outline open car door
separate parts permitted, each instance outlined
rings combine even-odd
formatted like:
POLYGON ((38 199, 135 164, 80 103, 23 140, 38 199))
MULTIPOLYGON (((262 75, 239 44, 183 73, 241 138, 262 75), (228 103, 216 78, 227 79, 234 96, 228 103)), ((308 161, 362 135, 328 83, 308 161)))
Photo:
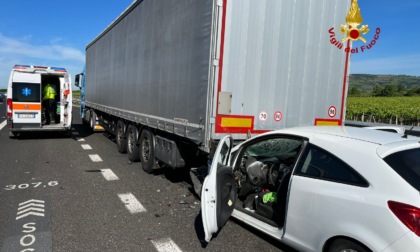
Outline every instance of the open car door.
POLYGON ((203 224, 205 235, 205 239, 208 243, 211 239, 213 234, 223 227, 233 211, 236 198, 237 191, 232 168, 228 166, 229 159, 232 147, 233 141, 231 136, 225 136, 219 143, 216 150, 208 176, 205 178, 202 189, 201 196, 201 211, 203 224))

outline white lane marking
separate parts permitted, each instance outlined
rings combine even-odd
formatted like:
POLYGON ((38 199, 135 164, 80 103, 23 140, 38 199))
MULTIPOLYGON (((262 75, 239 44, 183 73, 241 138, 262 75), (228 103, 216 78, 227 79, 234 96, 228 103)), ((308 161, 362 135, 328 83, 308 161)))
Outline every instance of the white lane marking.
POLYGON ((81 147, 85 150, 92 150, 92 147, 88 144, 82 144, 81 147))
POLYGON ((100 157, 100 156, 96 154, 92 154, 88 156, 90 157, 90 159, 94 162, 102 162, 103 161, 100 157))
POLYGON ((78 142, 84 142, 86 140, 83 138, 76 138, 78 142))
POLYGON ((146 212, 146 210, 142 205, 135 197, 132 193, 128 193, 124 194, 118 194, 119 197, 122 202, 124 203, 126 207, 130 212, 132 214, 144 212, 146 212))
POLYGON ((19 207, 18 210, 19 211, 26 208, 33 207, 40 207, 42 208, 46 205, 41 204, 31 203, 30 204, 23 206, 19 207))
POLYGON ((27 212, 34 211, 45 212, 45 210, 41 208, 32 207, 28 207, 30 208, 27 208, 21 211, 17 212, 17 215, 20 215, 27 212))
POLYGON ((118 176, 114 173, 113 172, 111 169, 101 169, 102 174, 107 181, 118 180, 119 180, 118 176))
POLYGON ((163 238, 165 239, 155 240, 157 241, 153 240, 151 241, 155 247, 159 252, 182 252, 182 250, 169 238, 163 238))
POLYGON ((7 124, 7 120, 3 121, 0 125, 0 130, 2 130, 7 124))

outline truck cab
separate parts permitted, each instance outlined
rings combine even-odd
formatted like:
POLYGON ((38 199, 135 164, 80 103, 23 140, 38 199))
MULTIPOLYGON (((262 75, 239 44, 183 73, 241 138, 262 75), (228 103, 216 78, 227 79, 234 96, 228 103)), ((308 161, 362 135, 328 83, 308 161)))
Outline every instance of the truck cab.
POLYGON ((20 132, 43 131, 59 131, 70 132, 72 120, 72 101, 71 78, 65 68, 41 66, 21 65, 15 65, 11 72, 7 89, 7 120, 9 128, 9 137, 16 137, 20 132), (54 87, 56 94, 54 100, 56 105, 55 118, 50 118, 50 123, 47 124, 46 115, 46 104, 43 100, 43 90, 49 84, 54 87))

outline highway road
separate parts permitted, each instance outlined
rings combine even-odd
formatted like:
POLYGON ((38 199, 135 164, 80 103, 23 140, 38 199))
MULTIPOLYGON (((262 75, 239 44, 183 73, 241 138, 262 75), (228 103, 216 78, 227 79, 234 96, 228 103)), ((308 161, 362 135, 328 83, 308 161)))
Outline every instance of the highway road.
POLYGON ((39 132, 35 134, 27 134, 15 139, 9 139, 7 126, 5 126, 5 103, 0 103, 0 252, 20 251, 174 251, 293 251, 281 243, 246 226, 231 218, 217 236, 208 244, 202 242, 204 236, 200 213, 200 201, 194 194, 186 171, 161 170, 152 174, 146 174, 139 163, 131 163, 126 155, 118 153, 113 136, 103 133, 92 133, 82 124, 77 112, 73 114, 74 120, 71 137, 53 133, 39 132))

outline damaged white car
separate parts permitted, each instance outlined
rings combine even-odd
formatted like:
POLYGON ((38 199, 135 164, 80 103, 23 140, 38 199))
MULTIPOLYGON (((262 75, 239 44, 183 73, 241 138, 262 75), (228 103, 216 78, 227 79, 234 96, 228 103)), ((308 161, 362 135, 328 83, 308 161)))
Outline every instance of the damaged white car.
POLYGON ((275 131, 258 136, 233 147, 232 137, 225 137, 219 143, 208 175, 204 181, 201 194, 201 209, 206 241, 210 241, 213 234, 217 233, 231 215, 240 220, 300 251, 418 251, 420 246, 420 139, 392 133, 367 129, 348 127, 325 127, 316 126, 275 131))

